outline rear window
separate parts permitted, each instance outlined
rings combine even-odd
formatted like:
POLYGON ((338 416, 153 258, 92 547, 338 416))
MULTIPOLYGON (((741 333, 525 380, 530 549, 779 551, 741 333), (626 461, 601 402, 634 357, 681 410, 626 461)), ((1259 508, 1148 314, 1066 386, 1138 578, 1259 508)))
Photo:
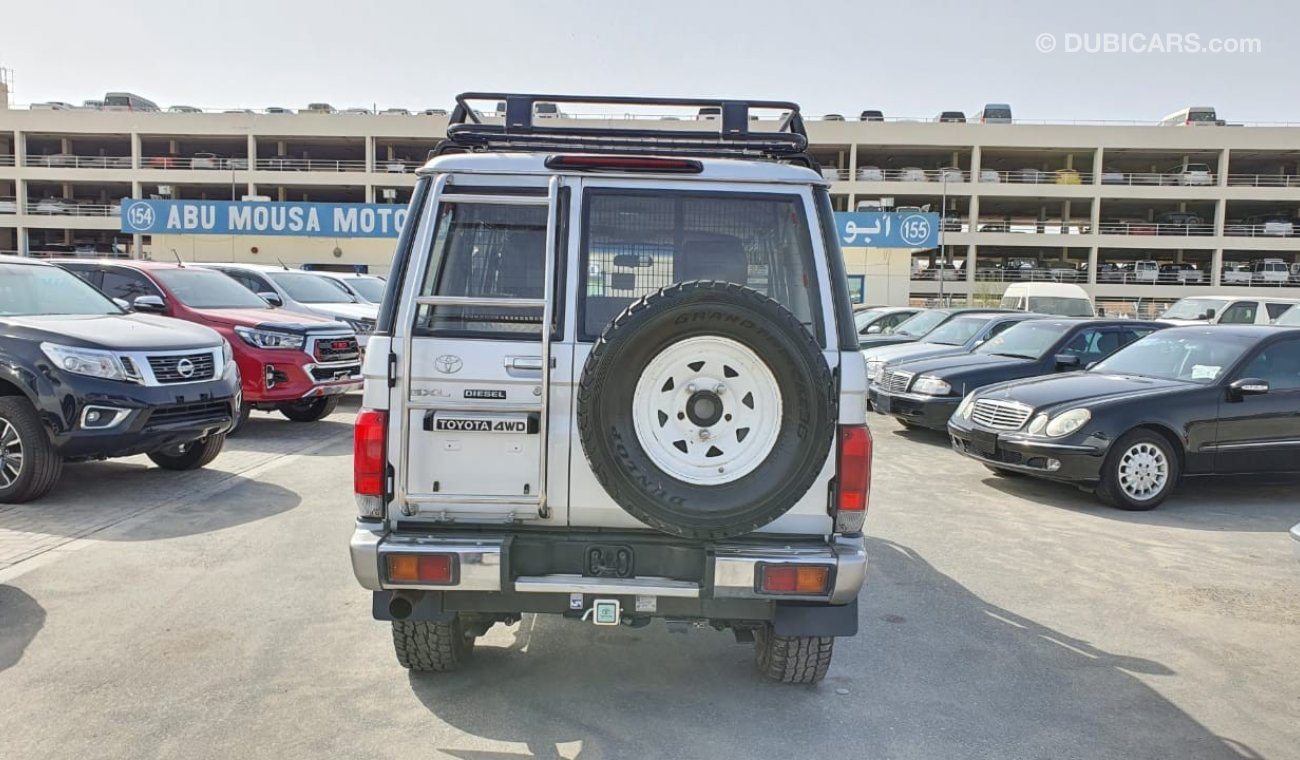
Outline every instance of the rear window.
POLYGON ((743 284, 780 302, 824 345, 817 275, 813 267, 811 230, 802 199, 796 195, 607 190, 596 189, 586 193, 580 293, 580 337, 590 341, 631 302, 679 281, 715 280, 743 284))

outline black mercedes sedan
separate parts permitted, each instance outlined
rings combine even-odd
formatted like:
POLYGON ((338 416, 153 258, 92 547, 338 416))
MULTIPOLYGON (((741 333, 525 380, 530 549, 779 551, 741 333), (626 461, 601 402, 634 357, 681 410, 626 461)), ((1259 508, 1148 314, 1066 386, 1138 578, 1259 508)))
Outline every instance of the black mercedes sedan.
POLYGON ((964 313, 953 317, 915 342, 875 347, 861 350, 867 365, 868 378, 873 384, 879 382, 884 365, 927 358, 934 358, 968 353, 1008 328, 1022 321, 1045 318, 1044 315, 1025 312, 993 311, 964 313))
POLYGON ((967 308, 941 308, 922 310, 897 325, 893 332, 859 335, 860 348, 865 349, 911 342, 918 340, 956 316, 968 313, 997 311, 993 309, 967 308))
POLYGON ((872 406, 877 412, 894 416, 904 425, 946 430, 948 420, 964 396, 977 388, 1006 381, 1081 369, 1108 356, 1116 350, 1163 327, 1160 323, 1120 319, 1076 319, 1049 318, 1025 321, 1012 326, 983 343, 971 353, 885 365, 871 392, 872 406))
POLYGON ((1300 471, 1300 328, 1236 325, 1169 328, 1144 337, 1084 372, 1010 382, 983 388, 965 397, 947 427, 955 451, 981 461, 997 474, 1028 474, 1092 489, 1103 501, 1126 510, 1149 510, 1163 502, 1183 475, 1234 474, 1300 471))

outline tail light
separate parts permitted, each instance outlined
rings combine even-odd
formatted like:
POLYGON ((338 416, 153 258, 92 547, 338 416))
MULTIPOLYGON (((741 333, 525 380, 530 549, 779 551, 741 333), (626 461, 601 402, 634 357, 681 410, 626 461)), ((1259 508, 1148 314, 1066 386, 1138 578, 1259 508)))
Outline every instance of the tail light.
POLYGON ((841 533, 855 533, 861 530, 869 503, 873 441, 869 428, 865 425, 842 425, 839 429, 837 468, 837 484, 835 496, 835 530, 841 533))
POLYGON ((776 594, 823 595, 828 591, 831 568, 826 565, 786 565, 764 565, 760 567, 759 589, 762 593, 776 594))
POLYGON ((413 583, 447 585, 454 585, 456 578, 456 570, 457 564, 454 556, 449 554, 390 554, 386 556, 388 580, 397 583, 413 583))
POLYGON ((386 439, 388 415, 386 411, 372 410, 362 410, 356 417, 354 432, 354 491, 359 511, 362 517, 382 518, 384 514, 384 501, 386 493, 386 439))

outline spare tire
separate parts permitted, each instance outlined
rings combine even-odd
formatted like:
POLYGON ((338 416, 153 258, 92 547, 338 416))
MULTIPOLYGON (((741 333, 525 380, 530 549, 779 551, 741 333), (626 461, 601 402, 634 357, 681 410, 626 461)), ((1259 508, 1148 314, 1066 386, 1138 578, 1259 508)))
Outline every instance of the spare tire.
POLYGON ((815 340, 789 310, 759 292, 733 283, 697 281, 674 284, 636 301, 606 326, 584 365, 577 400, 579 435, 588 464, 611 497, 633 517, 668 534, 699 539, 724 538, 749 533, 784 514, 806 493, 824 467, 837 423, 837 403, 831 373, 815 340))

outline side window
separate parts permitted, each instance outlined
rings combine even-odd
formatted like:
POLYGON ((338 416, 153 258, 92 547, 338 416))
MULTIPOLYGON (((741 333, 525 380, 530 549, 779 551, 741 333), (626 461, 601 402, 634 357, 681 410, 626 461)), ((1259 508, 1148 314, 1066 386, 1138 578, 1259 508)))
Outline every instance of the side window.
POLYGON ((1007 329, 1020 323, 1016 321, 1008 320, 993 325, 986 335, 982 337, 981 341, 987 341, 998 335, 1007 329))
POLYGON ((1120 331, 1112 329, 1108 330, 1096 328, 1090 328, 1082 331, 1073 338, 1060 353, 1079 355, 1081 364, 1086 365, 1092 362, 1098 361, 1119 348, 1121 344, 1120 331))
POLYGON ((820 342, 824 341, 817 276, 813 267, 811 230, 802 197, 783 194, 762 194, 594 190, 587 193, 582 257, 581 336, 592 339, 631 302, 673 283, 696 280, 715 280, 741 284, 768 295, 791 311, 820 342))
POLYGON ((225 271, 225 274, 250 291, 256 293, 268 291, 268 287, 253 276, 242 272, 232 271, 225 271))
POLYGON ((100 289, 102 282, 102 272, 94 269, 80 266, 65 267, 72 273, 89 284, 100 289))
POLYGON ((1281 303, 1267 303, 1265 305, 1270 322, 1277 319, 1290 308, 1291 304, 1281 303))
POLYGON ((1254 324, 1256 320, 1256 315, 1259 305, 1255 302, 1241 301, 1233 304, 1224 311, 1219 321, 1222 324, 1254 324))
POLYGON ((101 290, 111 298, 119 298, 129 302, 138 296, 149 295, 161 295, 158 291, 144 276, 132 271, 110 268, 103 270, 101 290))
MULTIPOLYGON (((497 299, 541 299, 544 295, 545 250, 548 207, 543 205, 472 203, 445 203, 440 206, 435 238, 420 291, 420 296, 445 296, 497 299)), ((540 339, 542 308, 515 308, 475 305, 471 306, 419 306, 414 330, 422 334, 445 335, 468 334, 478 338, 496 336, 517 339, 540 339)))
POLYGON ((1267 380, 1271 391, 1283 391, 1300 389, 1300 339, 1293 338, 1272 344, 1259 353, 1237 376, 1244 378, 1257 378, 1267 380))
POLYGON ((1156 331, 1151 328, 1126 328, 1120 331, 1120 347, 1126 346, 1156 331))
POLYGON ((889 333, 902 322, 912 315, 904 311, 896 313, 890 314, 877 321, 877 323, 881 328, 881 332, 889 333))

